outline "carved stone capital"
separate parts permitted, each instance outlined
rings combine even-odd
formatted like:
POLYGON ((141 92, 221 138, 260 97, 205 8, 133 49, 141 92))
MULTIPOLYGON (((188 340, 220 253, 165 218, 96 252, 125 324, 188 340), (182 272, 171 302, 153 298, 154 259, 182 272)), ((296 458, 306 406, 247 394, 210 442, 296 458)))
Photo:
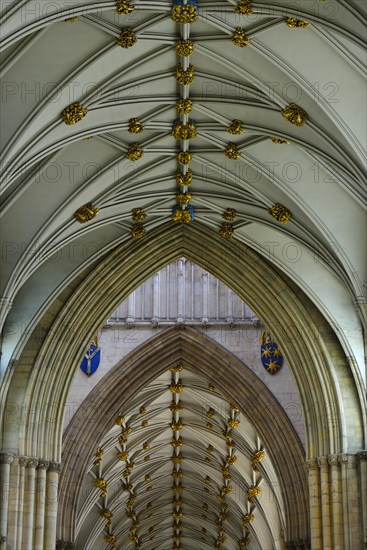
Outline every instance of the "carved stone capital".
POLYGON ((36 468, 38 466, 39 460, 36 458, 29 458, 27 461, 27 468, 36 468))
POLYGON ((7 541, 7 537, 5 536, 0 536, 0 544, 5 543, 7 541))
POLYGON ((18 458, 18 462, 20 467, 26 467, 28 463, 29 459, 28 457, 20 456, 18 458))
POLYGON ((357 458, 358 462, 367 461, 367 450, 365 450, 357 453, 357 458))
POLYGON ((339 456, 337 455, 329 455, 328 460, 328 462, 330 466, 335 466, 339 464, 339 456))
POLYGON ((62 467, 61 463, 51 461, 49 464, 48 469, 49 473, 50 472, 60 473, 61 471, 61 467, 62 467))
POLYGON ((317 463, 320 468, 324 468, 328 466, 328 457, 326 456, 322 456, 324 457, 318 457, 317 459, 317 463))
POLYGON ((49 467, 49 461, 44 460, 40 459, 38 463, 37 470, 47 470, 49 467))
POLYGON ((13 455, 9 453, 3 453, 1 454, 0 455, 0 464, 12 464, 12 463, 14 459, 14 455, 13 455))
POLYGON ((348 455, 346 454, 340 454, 339 456, 338 454, 338 459, 340 464, 344 464, 348 462, 348 455))
POLYGON ((318 463, 316 459, 310 459, 306 461, 305 466, 308 471, 313 470, 319 469, 318 468, 318 463))

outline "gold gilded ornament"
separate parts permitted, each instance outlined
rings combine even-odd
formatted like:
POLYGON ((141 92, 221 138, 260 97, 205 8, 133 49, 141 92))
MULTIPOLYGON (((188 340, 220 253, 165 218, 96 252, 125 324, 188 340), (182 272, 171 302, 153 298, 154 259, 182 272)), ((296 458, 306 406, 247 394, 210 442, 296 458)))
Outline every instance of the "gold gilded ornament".
POLYGON ((242 123, 240 120, 234 119, 231 124, 226 128, 227 132, 233 135, 241 135, 243 132, 242 123))
POLYGON ((128 460, 129 456, 129 453, 126 451, 121 451, 123 452, 119 452, 117 456, 120 461, 124 461, 128 460))
POLYGON ((236 46, 241 47, 246 47, 251 42, 249 38, 248 38, 244 29, 240 27, 236 27, 235 31, 232 37, 232 41, 236 46))
POLYGON ((237 456, 235 455, 230 455, 226 457, 226 460, 228 464, 233 465, 237 462, 237 456))
POLYGON ((139 208, 133 208, 132 211, 132 220, 135 222, 140 222, 144 221, 147 217, 147 215, 145 211, 143 209, 139 208))
POLYGON ((146 442, 143 444, 143 449, 146 450, 150 450, 150 444, 146 442))
POLYGON ((64 122, 68 125, 72 125, 83 119, 87 113, 88 109, 81 106, 79 102, 74 102, 68 106, 62 111, 60 116, 64 122))
POLYGON ((222 218, 228 221, 234 221, 237 219, 236 210, 231 208, 227 208, 225 212, 222 214, 222 218))
POLYGON ((126 428, 122 430, 121 435, 127 437, 131 434, 133 430, 131 426, 130 426, 126 427, 126 428))
POLYGON ((125 27, 121 32, 119 37, 117 39, 116 37, 116 42, 122 47, 126 49, 127 49, 133 46, 137 41, 138 40, 136 35, 132 27, 125 27))
POLYGON ((194 44, 191 40, 187 39, 183 40, 180 40, 176 42, 176 52, 179 56, 186 57, 190 56, 193 54, 194 50, 194 44))
POLYGON ((207 464, 211 464, 212 461, 211 460, 209 457, 205 457, 205 461, 207 464))
POLYGON ((267 211, 272 215, 272 217, 275 219, 279 222, 283 224, 287 224, 291 218, 292 215, 290 211, 284 206, 279 203, 277 203, 267 211))
POLYGON ((125 418, 121 416, 118 416, 115 420, 115 424, 120 426, 125 423, 125 418))
POLYGON ((245 529, 249 529, 248 528, 249 523, 253 522, 255 518, 254 514, 250 513, 245 515, 242 517, 242 525, 245 529))
POLYGON ((179 494, 182 493, 183 489, 183 487, 180 484, 172 486, 172 490, 175 494, 179 494))
POLYGON ((198 15, 197 11, 196 6, 192 5, 187 5, 183 6, 175 6, 172 8, 171 17, 174 22, 179 23, 193 23, 198 20, 198 15))
POLYGON ((261 494, 261 490, 260 488, 255 486, 250 486, 247 492, 247 497, 249 502, 253 503, 253 499, 261 494))
POLYGON ((143 132, 144 128, 143 124, 136 118, 131 118, 129 121, 129 127, 128 129, 129 133, 134 134, 138 134, 142 132, 143 132))
POLYGON ((179 193, 176 197, 178 204, 186 206, 187 205, 191 202, 192 198, 192 195, 189 193, 179 193))
POLYGON ((177 162, 181 165, 189 165, 192 161, 192 153, 182 151, 177 154, 177 162))
POLYGON ((215 412, 213 408, 209 408, 207 412, 207 416, 210 418, 212 418, 215 414, 215 412))
POLYGON ((85 223, 91 220, 97 216, 99 211, 97 207, 94 207, 91 203, 87 203, 79 208, 74 214, 74 218, 80 223, 85 223))
POLYGON ((259 470, 258 467, 258 463, 262 461, 265 457, 265 452, 262 450, 258 450, 253 453, 251 459, 252 469, 256 472, 260 471, 259 470))
POLYGON ((147 409, 143 406, 141 406, 139 410, 139 414, 142 416, 143 416, 147 413, 147 409))
POLYGON ((183 515, 182 511, 176 511, 172 512, 172 515, 174 519, 180 519, 184 516, 183 515))
POLYGON ((187 85, 192 83, 194 78, 194 69, 193 65, 189 64, 188 68, 185 70, 183 68, 179 63, 176 67, 176 80, 178 84, 187 85))
POLYGON ((304 125, 308 118, 307 113, 300 107, 294 103, 291 104, 284 108, 282 112, 283 117, 293 124, 300 127, 304 125))
POLYGON ((179 455, 172 455, 171 460, 174 464, 181 464, 183 457, 181 453, 177 454, 179 455))
POLYGON ((136 161, 143 157, 144 153, 142 149, 138 143, 134 143, 130 144, 126 155, 129 160, 132 161, 136 161))
POLYGON ((177 173, 176 171, 176 180, 177 184, 181 186, 181 187, 188 186, 192 183, 193 174, 191 170, 188 170, 186 174, 184 174, 178 171, 177 173))
POLYGON ((192 100, 188 99, 178 99, 176 103, 176 108, 178 113, 181 114, 189 114, 192 110, 193 104, 192 100))
POLYGON ((149 461, 151 457, 149 456, 151 455, 146 455, 145 457, 144 455, 144 460, 145 462, 149 461))
POLYGON ((235 403, 231 402, 230 405, 231 410, 238 413, 239 412, 240 412, 238 407, 235 403))
POLYGON ((170 408, 171 412, 181 412, 183 410, 183 406, 180 400, 177 404, 174 402, 172 402, 169 408, 170 408))
POLYGON ((74 17, 67 18, 63 20, 64 22, 73 23, 77 21, 78 20, 78 16, 74 16, 74 17))
POLYGON ((131 3, 129 0, 116 0, 116 8, 115 12, 120 15, 126 15, 134 11, 135 7, 131 3))
POLYGON ((283 140, 279 138, 273 137, 272 140, 273 143, 278 144, 290 144, 290 141, 286 140, 283 140))
POLYGON ((111 525, 113 517, 114 517, 112 512, 110 510, 106 509, 103 509, 101 513, 102 517, 104 517, 107 521, 105 525, 105 528, 108 529, 111 525))
POLYGON ((249 0, 239 0, 235 6, 233 6, 234 11, 239 14, 244 15, 249 15, 253 14, 253 10, 251 6, 251 1, 249 0))
POLYGON ((226 148, 224 153, 227 158, 231 160, 235 160, 239 158, 240 157, 240 153, 237 148, 237 146, 233 143, 229 143, 226 148))
POLYGON ((177 209, 172 215, 172 220, 176 222, 185 223, 189 223, 192 221, 190 213, 188 210, 183 210, 177 209))
POLYGON ((148 426, 149 424, 148 420, 144 420, 143 422, 142 420, 141 426, 144 428, 148 426))
POLYGON ((230 485, 226 486, 225 485, 222 489, 223 493, 225 494, 229 494, 233 492, 233 487, 230 485))
POLYGON ((286 19, 286 23, 288 27, 295 28, 307 28, 310 24, 309 22, 292 17, 287 17, 286 19))
POLYGON ((95 452, 95 457, 96 457, 93 464, 95 465, 99 465, 102 463, 103 449, 100 447, 98 447, 95 452))
POLYGON ((213 424, 209 422, 207 422, 207 428, 210 430, 214 429, 213 428, 213 424))
POLYGON ((209 476, 205 476, 207 477, 203 480, 205 482, 203 483, 210 484, 211 482, 211 480, 209 476))
POLYGON ((102 478, 98 478, 94 480, 94 485, 101 490, 100 497, 105 497, 107 494, 108 489, 108 485, 107 481, 102 478))
POLYGON ((195 139, 197 136, 197 130, 193 122, 189 121, 187 124, 183 124, 179 122, 175 125, 172 131, 172 137, 177 140, 188 140, 195 139))
POLYGON ((172 383, 169 387, 170 391, 175 394, 176 393, 181 393, 183 390, 183 386, 181 382, 176 382, 178 383, 172 383))
POLYGON ((227 423, 230 428, 232 429, 236 429, 240 423, 240 421, 236 419, 229 419, 227 423))
POLYGON ((239 550, 243 550, 243 548, 247 548, 248 547, 250 543, 250 539, 248 538, 241 538, 239 541, 239 550))
POLYGON ((183 368, 183 363, 178 363, 178 364, 173 367, 172 367, 169 369, 171 373, 172 372, 177 373, 182 372, 183 368))
POLYGON ((219 230, 219 234, 222 238, 229 239, 233 237, 234 235, 234 229, 232 225, 228 223, 223 223, 219 230))
POLYGON ((175 448, 183 447, 182 446, 183 444, 183 440, 181 436, 177 439, 173 438, 171 442, 171 445, 175 448))
POLYGON ((145 482, 150 482, 151 480, 151 476, 148 474, 146 474, 144 480, 145 478, 145 482))
POLYGON ((173 470, 171 475, 172 475, 173 478, 177 479, 181 479, 183 476, 183 472, 181 470, 175 471, 177 470, 173 470))
POLYGON ((172 431, 179 431, 183 429, 183 424, 181 420, 180 420, 176 422, 172 422, 170 425, 172 431))
POLYGON ((213 446, 212 445, 208 445, 208 448, 207 446, 206 450, 208 453, 212 453, 213 449, 213 446))
POLYGON ((215 386, 211 384, 210 385, 209 383, 208 388, 210 392, 214 392, 215 390, 215 386))
POLYGON ((136 223, 132 228, 131 232, 131 236, 135 239, 140 239, 146 236, 147 232, 143 225, 139 223, 136 223))

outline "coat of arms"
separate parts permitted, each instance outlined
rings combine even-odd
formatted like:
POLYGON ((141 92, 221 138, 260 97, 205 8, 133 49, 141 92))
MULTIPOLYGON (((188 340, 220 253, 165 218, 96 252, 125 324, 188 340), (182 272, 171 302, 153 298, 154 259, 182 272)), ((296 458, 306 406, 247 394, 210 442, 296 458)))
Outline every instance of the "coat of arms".
POLYGON ((100 361, 101 353, 101 349, 98 345, 98 340, 96 336, 95 339, 91 342, 90 346, 85 355, 81 363, 80 368, 87 376, 91 376, 97 369, 99 365, 100 361))
POLYGON ((263 331, 260 341, 261 347, 261 360, 264 367, 270 374, 275 374, 281 367, 283 363, 283 357, 281 352, 268 331, 263 331))

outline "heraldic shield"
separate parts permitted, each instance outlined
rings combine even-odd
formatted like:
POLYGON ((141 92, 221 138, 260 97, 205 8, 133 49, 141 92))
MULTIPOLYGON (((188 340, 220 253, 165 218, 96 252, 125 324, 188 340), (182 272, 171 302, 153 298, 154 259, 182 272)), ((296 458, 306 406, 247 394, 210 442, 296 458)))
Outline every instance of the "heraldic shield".
POLYGON ((273 340, 270 335, 269 331, 263 331, 260 341, 261 347, 261 360, 264 367, 270 374, 275 374, 281 367, 283 363, 283 358, 282 354, 277 345, 273 340))
POLYGON ((97 369, 99 365, 101 356, 101 348, 98 347, 98 340, 96 337, 91 343, 90 347, 87 351, 81 363, 80 368, 87 376, 91 376, 97 369))

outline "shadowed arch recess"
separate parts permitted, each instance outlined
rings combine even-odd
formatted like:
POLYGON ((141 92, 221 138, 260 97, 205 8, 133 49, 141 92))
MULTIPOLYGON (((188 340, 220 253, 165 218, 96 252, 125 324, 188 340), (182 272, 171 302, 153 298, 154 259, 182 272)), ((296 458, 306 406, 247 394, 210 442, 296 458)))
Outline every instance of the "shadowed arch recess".
POLYGON ((224 348, 196 330, 187 327, 181 328, 172 327, 146 342, 113 367, 91 393, 75 415, 64 436, 62 461, 63 465, 60 482, 60 503, 58 524, 58 538, 65 540, 75 540, 77 505, 82 485, 82 480, 91 462, 94 451, 102 437, 113 425, 118 411, 124 411, 137 393, 158 376, 180 361, 191 371, 203 377, 219 388, 221 392, 236 401, 264 443, 274 466, 285 504, 286 526, 286 540, 308 540, 308 494, 306 473, 304 467, 304 453, 300 442, 284 411, 269 391, 251 370, 224 348), (270 408, 274 415, 270 418, 265 413, 270 408), (279 433, 285 436, 279 440, 279 433), (101 402, 105 403, 104 407, 100 407, 101 402))

